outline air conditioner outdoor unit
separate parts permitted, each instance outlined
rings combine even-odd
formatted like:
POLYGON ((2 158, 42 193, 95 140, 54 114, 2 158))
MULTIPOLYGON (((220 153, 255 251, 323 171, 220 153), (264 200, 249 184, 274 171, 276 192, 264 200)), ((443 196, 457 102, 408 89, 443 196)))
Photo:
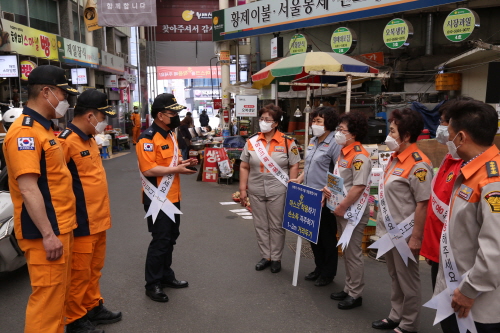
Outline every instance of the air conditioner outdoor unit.
POLYGON ((8 12, 4 11, 2 11, 2 18, 10 21, 14 21, 15 19, 15 14, 13 13, 8 12))

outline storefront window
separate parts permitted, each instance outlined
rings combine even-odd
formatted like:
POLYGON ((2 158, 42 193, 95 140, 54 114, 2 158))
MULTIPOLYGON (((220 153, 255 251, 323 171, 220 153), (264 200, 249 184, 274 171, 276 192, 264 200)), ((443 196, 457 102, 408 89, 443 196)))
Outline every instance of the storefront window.
POLYGON ((27 14, 27 5, 26 0, 15 0, 17 1, 9 0, 1 0, 0 2, 2 11, 7 13, 4 13, 4 18, 24 25, 28 25, 27 14), (8 13, 14 14, 10 16, 8 13))
POLYGON ((78 17, 78 13, 74 11, 73 12, 73 22, 74 36, 74 40, 83 43, 85 43, 85 25, 84 21, 83 16, 78 17), (79 34, 80 36, 81 39, 79 39, 79 34), (79 22, 80 20, 80 24, 79 26, 79 22))
MULTIPOLYGON (((30 22, 30 26, 33 28, 52 33, 59 34, 58 22, 57 7, 57 2, 50 0, 28 0, 29 6, 30 22)), ((11 1, 14 3, 22 2, 24 1, 11 1)))

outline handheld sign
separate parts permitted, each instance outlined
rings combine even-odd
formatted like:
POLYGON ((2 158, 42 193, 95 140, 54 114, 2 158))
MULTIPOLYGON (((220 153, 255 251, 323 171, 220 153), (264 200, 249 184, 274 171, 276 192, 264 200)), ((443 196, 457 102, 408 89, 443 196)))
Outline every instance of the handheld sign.
POLYGON ((294 183, 289 183, 286 199, 283 222, 283 228, 302 237, 303 238, 316 244, 318 240, 318 233, 320 225, 321 207, 322 192, 307 186, 294 183))
POLYGON ((344 185, 344 181, 342 177, 337 176, 332 173, 328 172, 327 179, 327 188, 333 193, 330 197, 326 202, 327 207, 331 210, 334 211, 336 208, 344 198, 343 189, 344 185))

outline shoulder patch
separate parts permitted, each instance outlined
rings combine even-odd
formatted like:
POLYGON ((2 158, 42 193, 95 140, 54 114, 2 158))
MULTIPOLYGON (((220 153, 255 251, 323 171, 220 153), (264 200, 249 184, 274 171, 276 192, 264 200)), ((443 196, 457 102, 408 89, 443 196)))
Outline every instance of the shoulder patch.
POLYGON ((293 146, 291 149, 291 152, 295 155, 299 155, 299 152, 297 146, 293 146))
POLYGON ((424 168, 417 168, 419 169, 415 170, 414 175, 416 176, 420 183, 424 182, 426 181, 426 177, 428 172, 428 170, 424 168))
POLYGON ((26 116, 23 120, 22 124, 23 126, 27 126, 32 127, 33 125, 33 121, 31 117, 30 116, 26 116))
POLYGON ((469 200, 473 192, 473 189, 463 184, 462 184, 457 195, 461 198, 467 201, 469 200))
POLYGON ((415 161, 421 161, 422 159, 422 158, 419 154, 418 152, 414 152, 412 155, 415 161))
POLYGON ((290 136, 286 135, 281 136, 286 139, 293 140, 294 140, 294 138, 290 136))
POLYGON ((259 134, 257 133, 254 134, 247 138, 249 139, 259 134))
POLYGON ((144 132, 143 131, 143 136, 149 139, 153 139, 154 135, 155 135, 155 131, 151 127, 148 129, 144 132))
POLYGON ((485 200, 489 205, 491 213, 500 213, 500 191, 492 191, 487 193, 484 197, 485 200))
POLYGON ((143 146, 144 151, 153 152, 154 150, 154 144, 152 143, 144 143, 143 146))
POLYGON ((73 134, 72 130, 69 129, 65 129, 59 136, 59 138, 66 139, 72 132, 73 134))
POLYGON ((35 141, 33 137, 19 137, 21 138, 17 138, 18 145, 18 149, 19 151, 26 150, 35 150, 35 141))
POLYGON ((497 164, 495 161, 490 161, 485 164, 487 170, 488 178, 500 176, 499 175, 497 164))
POLYGON ((359 171, 361 168, 364 162, 364 161, 360 159, 357 159, 353 161, 353 165, 355 169, 355 171, 359 171))
POLYGON ((359 145, 355 145, 354 148, 355 151, 357 152, 361 152, 362 150, 360 146, 359 145))

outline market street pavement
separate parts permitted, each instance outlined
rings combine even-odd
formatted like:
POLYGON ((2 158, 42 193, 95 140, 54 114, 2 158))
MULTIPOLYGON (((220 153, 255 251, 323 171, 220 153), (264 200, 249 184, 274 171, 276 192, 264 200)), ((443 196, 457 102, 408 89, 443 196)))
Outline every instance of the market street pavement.
MULTIPOLYGON (((99 326, 108 333, 213 332, 378 332, 370 327, 372 321, 387 317, 390 309, 390 280, 385 265, 366 257, 365 286, 363 306, 352 310, 338 310, 336 301, 330 299, 330 293, 343 290, 344 262, 340 259, 338 273, 333 284, 323 287, 315 287, 312 282, 305 281, 303 277, 314 269, 313 259, 302 258, 297 288, 292 286, 294 255, 288 244, 296 242, 296 236, 288 234, 281 273, 272 274, 269 269, 258 272, 253 267, 260 260, 252 220, 245 220, 228 210, 240 208, 240 206, 221 206, 219 202, 230 201, 232 193, 238 189, 237 184, 230 185, 196 182, 196 176, 182 176, 181 233, 174 251, 173 267, 179 280, 189 280, 189 287, 185 289, 164 289, 171 300, 167 303, 152 302, 144 293, 144 263, 150 239, 140 201, 140 185, 135 151, 130 154, 104 162, 108 177, 113 225, 108 234, 107 258, 101 281, 102 294, 109 309, 122 311, 124 320, 115 324, 99 326)), ((0 278, 0 333, 19 333, 23 331, 26 305, 30 291, 29 278, 26 267, 0 278)), ((434 311, 424 308, 421 317, 421 333, 441 332, 440 326, 432 327, 434 311)), ((424 303, 431 297, 430 267, 424 262, 420 262, 424 303)))

